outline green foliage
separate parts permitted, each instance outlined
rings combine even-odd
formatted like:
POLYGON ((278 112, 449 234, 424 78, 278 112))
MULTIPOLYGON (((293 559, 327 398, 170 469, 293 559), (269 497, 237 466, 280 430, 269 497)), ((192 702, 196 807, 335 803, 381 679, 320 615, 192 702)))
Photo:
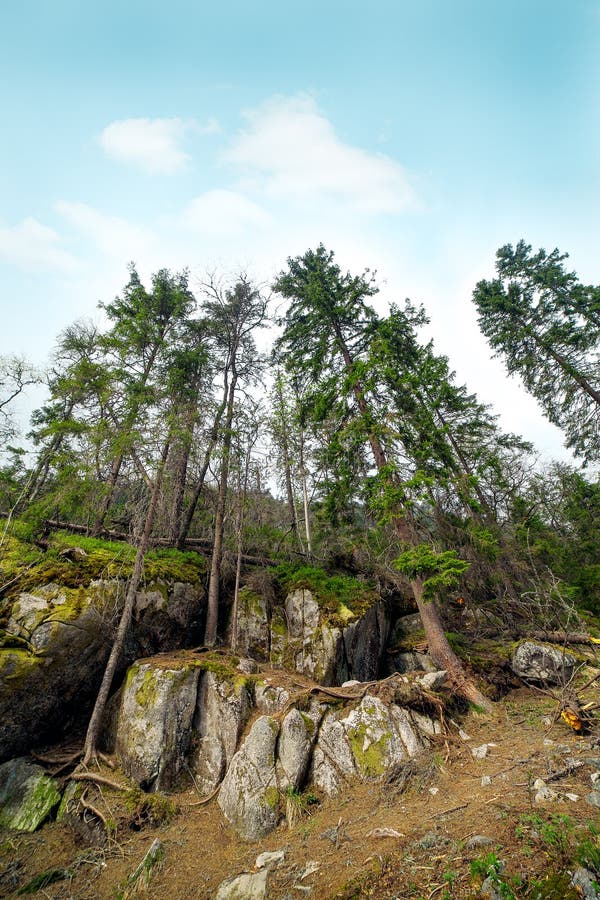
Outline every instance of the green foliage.
POLYGON ((379 598, 373 585, 349 575, 339 574, 330 575, 322 568, 300 564, 289 563, 278 566, 271 570, 283 591, 288 592, 300 589, 310 590, 320 606, 332 615, 346 615, 351 612, 351 617, 361 614, 379 598))
POLYGON ((394 561, 394 566, 411 580, 420 580, 423 585, 423 594, 426 599, 431 599, 441 592, 450 590, 456 587, 462 577, 469 567, 469 563, 459 558, 455 551, 437 551, 428 544, 421 544, 408 548, 394 561))

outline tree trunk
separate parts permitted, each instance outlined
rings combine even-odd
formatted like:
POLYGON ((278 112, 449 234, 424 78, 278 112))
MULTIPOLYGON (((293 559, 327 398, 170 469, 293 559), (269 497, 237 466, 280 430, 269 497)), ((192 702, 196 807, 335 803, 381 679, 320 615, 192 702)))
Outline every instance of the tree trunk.
POLYGON ((103 715, 115 672, 121 656, 127 633, 131 622, 137 591, 143 571, 144 558, 149 546, 152 529, 158 504, 164 469, 170 445, 170 434, 165 443, 157 471, 154 486, 146 515, 144 529, 138 545, 132 574, 129 582, 124 606, 115 638, 104 673, 102 681, 85 737, 83 764, 87 765, 96 758, 97 753, 96 749, 103 715))
POLYGON ((223 440, 221 469, 214 530, 214 538, 209 585, 207 607, 207 616, 205 632, 205 644, 212 647, 215 643, 217 638, 219 595, 219 585, 221 570, 224 524, 232 434, 232 426, 237 376, 234 371, 229 388, 224 436, 223 440))

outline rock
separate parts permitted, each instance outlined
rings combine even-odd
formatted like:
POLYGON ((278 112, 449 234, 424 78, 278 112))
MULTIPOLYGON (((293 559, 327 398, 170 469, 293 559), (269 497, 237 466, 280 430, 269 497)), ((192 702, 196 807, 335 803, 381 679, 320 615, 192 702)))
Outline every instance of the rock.
POLYGON ((150 588, 137 592, 135 603, 133 625, 133 637, 136 657, 148 657, 158 653, 192 647, 200 642, 204 630, 205 612, 205 593, 203 587, 180 582, 156 581, 150 588))
POLYGON ((595 787, 600 784, 600 771, 597 771, 590 774, 590 780, 593 786, 595 787))
POLYGON ((468 840, 466 845, 468 849, 475 849, 481 847, 493 845, 497 842, 487 836, 483 835, 474 835, 468 840))
POLYGON ((572 802, 578 802, 580 798, 578 797, 580 796, 574 793, 569 792, 564 794, 564 796, 572 802))
POLYGON ((594 790, 588 794, 585 798, 586 802, 591 805, 595 807, 600 808, 600 790, 594 790))
MULTIPOLYGON (((0 763, 43 742, 54 741, 70 728, 88 717, 96 697, 113 639, 112 623, 122 604, 126 583, 117 579, 91 581, 87 587, 72 589, 51 583, 21 594, 13 604, 6 632, 20 646, 0 648, 0 763)), ((120 674, 135 657, 192 644, 201 632, 203 589, 177 582, 173 584, 162 583, 137 595, 134 618, 120 674)))
POLYGON ((199 683, 196 710, 194 718, 193 747, 190 756, 190 765, 200 789, 205 794, 212 792, 221 781, 236 751, 239 737, 251 711, 252 701, 248 686, 243 677, 232 678, 218 674, 209 670, 203 674, 199 683))
POLYGON ((199 661, 182 655, 178 659, 174 656, 135 663, 128 671, 122 694, 117 727, 116 752, 126 773, 146 791, 173 788, 186 765, 191 741, 192 727, 196 706, 198 682, 201 671, 199 661))
POLYGON ((484 775, 481 779, 481 786, 484 787, 488 787, 491 785, 492 781, 491 777, 488 775, 484 775))
POLYGON ((56 780, 47 775, 42 767, 34 764, 24 758, 17 758, 0 765, 0 826, 16 830, 31 832, 35 831, 60 803, 61 797, 56 780))
POLYGON ((237 669, 241 672, 245 674, 254 674, 258 672, 258 665, 255 660, 248 658, 242 658, 238 664, 237 669))
POLYGON ((518 677, 533 681, 550 684, 565 684, 571 678, 576 661, 574 656, 550 645, 524 641, 515 649, 511 661, 511 669, 518 677))
POLYGON ((579 865, 574 871, 570 883, 576 890, 579 896, 584 900, 600 900, 600 893, 597 889, 598 879, 591 871, 579 865))
POLYGON ((366 778, 379 778, 398 763, 421 752, 427 744, 427 733, 432 734, 438 730, 432 720, 392 704, 388 706, 377 697, 367 694, 358 705, 344 716, 344 710, 330 710, 325 713, 314 750, 311 768, 311 778, 315 785, 329 795, 337 793, 348 779, 359 777, 366 778))
POLYGON ((59 737, 74 715, 84 714, 94 701, 110 647, 111 633, 100 612, 103 601, 108 610, 118 605, 119 597, 116 591, 101 601, 93 587, 85 590, 69 590, 50 584, 29 593, 23 593, 13 605, 10 618, 6 628, 8 634, 28 643, 30 651, 25 646, 0 648, 0 762, 15 756, 44 740, 59 737))
POLYGON ((257 709, 262 713, 267 715, 271 715, 275 712, 283 710, 290 700, 290 695, 287 690, 279 686, 272 685, 267 681, 256 683, 254 693, 254 702, 257 709))
POLYGON ((472 754, 475 759, 481 760, 486 758, 488 754, 489 750, 490 744, 483 744, 483 745, 471 749, 472 754))
POLYGON ((312 860, 307 862, 305 866, 299 875, 299 880, 304 880, 319 871, 321 866, 320 862, 312 860))
POLYGON ((498 889, 498 880, 497 876, 488 876, 481 885, 480 890, 480 896, 482 897, 489 898, 489 900, 503 900, 503 894, 498 889))
POLYGON ((275 765, 275 750, 280 727, 275 719, 263 715, 256 720, 244 742, 234 756, 222 784, 218 799, 219 805, 227 819, 242 838, 252 841, 257 840, 269 833, 277 824, 279 817, 279 792, 277 788, 275 765))
POLYGON ((427 690, 436 691, 440 690, 443 687, 447 680, 447 672, 443 670, 432 672, 427 672, 425 675, 421 676, 417 679, 417 683, 427 690))
POLYGON ((355 777, 357 773, 353 755, 351 751, 344 726, 338 719, 339 712, 330 709, 325 714, 322 721, 312 758, 311 769, 311 781, 329 796, 336 794, 343 786, 349 777, 355 777))
POLYGON ((539 778, 534 781, 533 788, 536 792, 533 799, 535 803, 552 802, 558 798, 558 793, 552 789, 548 787, 542 779, 539 778))
POLYGON ((309 589, 297 589, 287 595, 283 609, 274 608, 271 623, 271 662, 275 665, 282 665, 307 675, 320 684, 340 684, 348 680, 369 681, 378 677, 381 660, 384 653, 389 631, 389 616, 384 602, 374 602, 360 617, 342 605, 334 616, 320 607, 318 599, 309 589))
POLYGON ((239 875, 234 878, 229 878, 220 884, 214 900, 263 900, 267 895, 267 880, 269 876, 269 869, 264 869, 260 872, 254 872, 243 875, 239 875))
MULTIPOLYGON (((269 659, 270 636, 270 627, 268 603, 264 595, 247 587, 242 587, 238 596, 237 625, 235 646, 238 652, 255 660, 264 661, 269 659)), ((230 633, 232 638, 231 630, 233 626, 230 624, 230 633)))
POLYGON ((284 849, 276 851, 265 851, 258 856, 255 863, 257 869, 278 867, 285 859, 285 851, 284 849))
POLYGON ((281 727, 277 750, 277 761, 276 766, 278 786, 282 792, 288 789, 297 790, 302 784, 305 779, 309 764, 313 746, 317 736, 318 728, 325 708, 314 701, 306 712, 293 708, 284 718, 281 727))
POLYGON ((343 688, 356 686, 360 684, 361 684, 361 682, 355 679, 351 679, 342 683, 341 687, 343 688))

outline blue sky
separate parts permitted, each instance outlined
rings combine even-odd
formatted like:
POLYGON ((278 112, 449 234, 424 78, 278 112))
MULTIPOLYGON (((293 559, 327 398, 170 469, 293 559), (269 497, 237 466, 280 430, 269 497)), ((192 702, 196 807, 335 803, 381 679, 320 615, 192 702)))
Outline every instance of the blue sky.
POLYGON ((231 273, 243 268, 267 283, 291 256, 323 240, 349 269, 376 268, 381 284, 380 305, 408 297, 425 304, 432 318, 431 333, 469 388, 497 407, 505 426, 535 440, 544 452, 559 453, 560 439, 515 380, 508 381, 477 331, 470 294, 478 278, 491 276, 496 248, 523 237, 535 247, 562 248, 584 280, 599 283, 600 133, 600 0, 494 0, 331 2, 200 2, 25 0, 0 9, 0 93, 4 127, 0 150, 0 295, 3 311, 0 353, 23 353, 38 363, 46 358, 59 331, 77 317, 99 317, 96 302, 112 298, 127 280, 127 261, 135 260, 143 276, 163 266, 191 268, 192 282, 209 268, 231 273))

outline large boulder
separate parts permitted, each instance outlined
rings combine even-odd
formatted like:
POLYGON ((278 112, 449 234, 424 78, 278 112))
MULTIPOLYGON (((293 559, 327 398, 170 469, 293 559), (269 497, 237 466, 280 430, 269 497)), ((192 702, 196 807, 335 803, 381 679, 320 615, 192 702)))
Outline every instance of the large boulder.
MULTIPOLYGON (((70 589, 51 583, 19 595, 13 603, 0 654, 0 761, 13 757, 47 740, 55 739, 89 714, 97 693, 112 643, 114 625, 124 597, 125 582, 115 579, 93 581, 85 587, 70 589)), ((203 588, 176 582, 171 584, 158 583, 137 594, 134 619, 127 643, 124 668, 137 657, 173 647, 189 646, 197 635, 197 623, 202 614, 203 588)))
POLYGON ((300 588, 288 594, 283 608, 276 608, 271 619, 270 658, 273 664, 292 668, 324 685, 339 684, 349 679, 370 680, 377 678, 389 631, 389 616, 384 602, 374 602, 360 616, 342 605, 333 616, 321 606, 315 593, 305 588, 300 588))
POLYGON ((370 779, 380 778, 398 763, 419 754, 428 745, 428 737, 439 730, 437 723, 427 717, 395 705, 385 703, 378 697, 366 694, 355 708, 349 710, 329 710, 323 719, 312 757, 311 780, 328 795, 333 795, 342 789, 346 781, 353 778, 370 779))
POLYGON ((283 719, 277 747, 276 769, 278 786, 281 792, 298 790, 305 781, 313 749, 318 733, 318 729, 326 707, 314 700, 307 709, 303 710, 293 707, 283 719))
POLYGON ((175 786, 183 770, 187 767, 201 668, 198 660, 172 655, 139 662, 133 665, 128 671, 120 702, 116 739, 116 752, 125 771, 146 791, 163 789, 175 786))
POLYGON ((46 774, 43 768, 24 758, 17 758, 0 765, 0 826, 16 830, 31 832, 36 830, 60 803, 61 797, 57 782, 46 774))
POLYGON ((252 698, 247 679, 240 675, 226 677, 209 670, 202 674, 199 685, 194 723, 193 748, 190 757, 190 764, 198 785, 204 794, 212 792, 221 781, 236 751, 239 737, 251 711, 252 698))
MULTIPOLYGON (((261 661, 267 661, 269 654, 270 622, 269 601, 264 594, 245 586, 239 591, 235 640, 236 651, 245 656, 261 661)), ((233 629, 233 623, 230 623, 230 633, 233 629)), ((232 640, 235 635, 231 634, 232 640)))
POLYGON ((110 648, 111 630, 106 620, 114 610, 117 597, 115 593, 101 599, 94 587, 71 590, 50 584, 29 593, 22 593, 14 603, 6 630, 5 646, 0 650, 0 761, 12 757, 53 736, 93 703, 110 648))
POLYGON ((531 681, 548 684, 566 684, 572 676, 576 660, 573 655, 551 645, 525 641, 517 646, 512 656, 511 663, 512 671, 519 677, 531 681))
POLYGON ((226 818, 242 838, 252 841, 260 839, 274 829, 279 819, 279 795, 276 776, 276 747, 280 726, 274 718, 262 715, 254 723, 248 735, 235 755, 224 779, 219 793, 218 802, 226 818))

